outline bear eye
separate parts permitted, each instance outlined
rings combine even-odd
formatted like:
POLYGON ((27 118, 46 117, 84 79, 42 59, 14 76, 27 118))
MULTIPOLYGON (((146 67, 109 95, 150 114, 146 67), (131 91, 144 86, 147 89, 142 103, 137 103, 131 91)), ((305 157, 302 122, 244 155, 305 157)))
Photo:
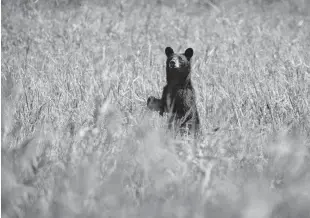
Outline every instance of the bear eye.
POLYGON ((186 62, 186 58, 181 56, 178 57, 179 63, 181 63, 182 65, 186 62))

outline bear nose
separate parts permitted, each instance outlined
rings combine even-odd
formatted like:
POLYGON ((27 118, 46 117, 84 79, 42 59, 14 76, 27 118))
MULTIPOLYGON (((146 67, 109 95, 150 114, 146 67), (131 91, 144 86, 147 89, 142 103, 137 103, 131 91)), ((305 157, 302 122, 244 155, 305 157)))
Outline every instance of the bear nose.
POLYGON ((170 67, 174 68, 176 64, 174 60, 171 60, 169 64, 170 66, 170 67))

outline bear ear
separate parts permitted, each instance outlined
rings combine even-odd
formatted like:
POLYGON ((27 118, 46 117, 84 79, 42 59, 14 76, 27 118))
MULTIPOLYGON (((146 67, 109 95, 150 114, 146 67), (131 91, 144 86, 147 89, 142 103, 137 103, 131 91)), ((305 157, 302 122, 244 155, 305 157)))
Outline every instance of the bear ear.
POLYGON ((191 48, 187 48, 189 49, 186 49, 185 53, 184 53, 187 58, 190 59, 193 55, 193 49, 191 48))
POLYGON ((165 53, 167 57, 171 56, 174 52, 172 48, 171 47, 167 47, 166 46, 165 53))

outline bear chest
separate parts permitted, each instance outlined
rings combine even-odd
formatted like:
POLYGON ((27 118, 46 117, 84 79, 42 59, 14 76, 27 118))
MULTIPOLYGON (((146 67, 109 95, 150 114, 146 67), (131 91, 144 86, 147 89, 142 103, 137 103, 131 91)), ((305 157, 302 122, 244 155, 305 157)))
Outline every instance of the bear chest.
POLYGON ((194 104, 195 104, 194 100, 195 98, 193 90, 189 87, 170 87, 167 96, 168 105, 173 106, 174 109, 175 107, 175 111, 182 110, 186 110, 192 106, 194 104))

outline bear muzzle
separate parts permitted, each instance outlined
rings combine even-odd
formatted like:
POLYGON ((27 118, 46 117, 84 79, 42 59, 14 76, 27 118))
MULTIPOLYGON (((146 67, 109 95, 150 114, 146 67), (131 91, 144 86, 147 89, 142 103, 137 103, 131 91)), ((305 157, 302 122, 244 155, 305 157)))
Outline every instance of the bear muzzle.
POLYGON ((172 59, 169 63, 169 68, 179 68, 180 66, 179 61, 176 59, 172 59))

